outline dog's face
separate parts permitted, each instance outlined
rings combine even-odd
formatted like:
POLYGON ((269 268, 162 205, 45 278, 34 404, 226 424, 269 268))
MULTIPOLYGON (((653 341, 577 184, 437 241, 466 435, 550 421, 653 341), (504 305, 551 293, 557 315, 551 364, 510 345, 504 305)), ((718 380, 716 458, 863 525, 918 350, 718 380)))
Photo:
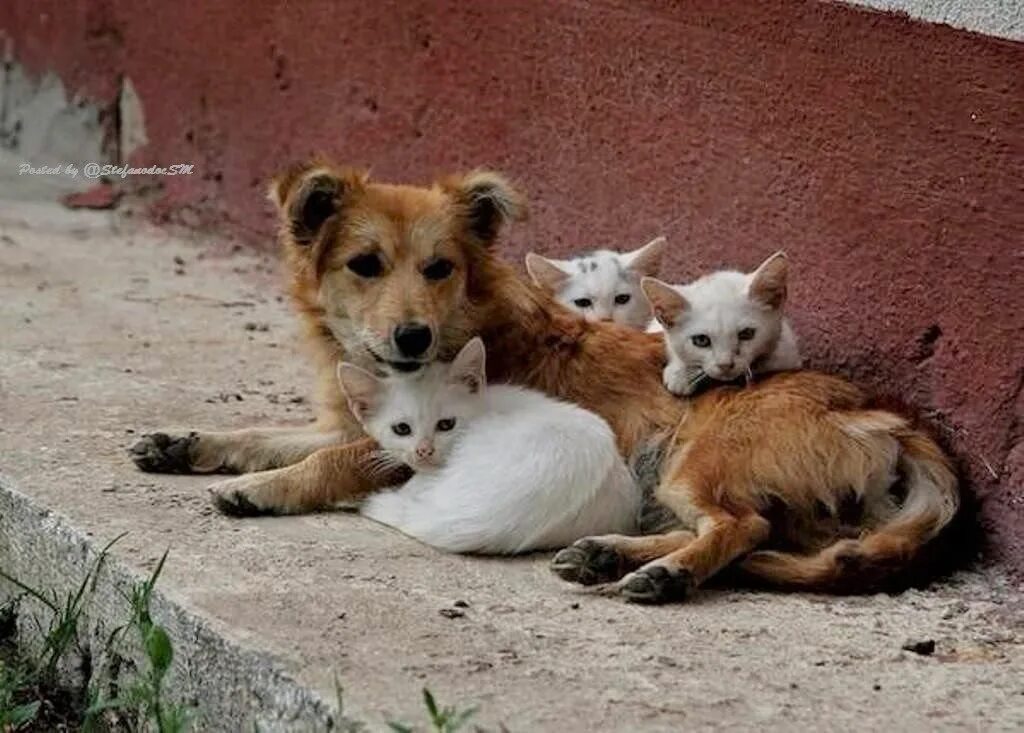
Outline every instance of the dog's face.
POLYGON ((399 186, 371 183, 365 174, 312 163, 279 176, 271 192, 282 217, 282 238, 289 253, 296 293, 302 306, 318 312, 322 322, 342 345, 348 360, 409 373, 439 358, 451 358, 472 335, 469 295, 474 264, 494 241, 504 223, 524 215, 522 199, 499 174, 481 171, 450 178, 428 187, 399 186))

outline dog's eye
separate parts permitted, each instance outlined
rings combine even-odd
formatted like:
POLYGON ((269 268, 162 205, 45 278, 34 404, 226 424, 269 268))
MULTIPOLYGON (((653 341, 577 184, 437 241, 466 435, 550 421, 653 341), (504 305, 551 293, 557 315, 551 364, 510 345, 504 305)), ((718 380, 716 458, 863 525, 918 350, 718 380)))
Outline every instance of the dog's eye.
POLYGON ((411 427, 408 423, 402 422, 392 424, 391 429, 395 435, 403 437, 410 435, 412 431, 411 427))
POLYGON ((422 270, 422 274, 429 280, 442 280, 448 277, 452 273, 454 266, 453 262, 447 259, 441 258, 435 258, 427 263, 422 270))
POLYGON ((615 296, 614 302, 618 305, 624 305, 630 302, 631 298, 631 294, 625 293, 627 294, 620 294, 615 296))
POLYGON ((750 327, 741 329, 738 333, 738 339, 742 341, 747 341, 753 339, 756 333, 756 329, 750 327))
POLYGON ((383 270, 383 265, 380 258, 377 254, 367 253, 355 256, 347 262, 348 269, 357 275, 364 278, 373 278, 379 276, 383 270))
POLYGON ((694 345, 699 348, 706 348, 710 347, 711 343, 711 339, 707 335, 703 334, 696 334, 691 337, 691 340, 694 345))
POLYGON ((592 299, 588 298, 579 298, 572 301, 576 307, 584 309, 592 307, 592 299))
POLYGON ((437 430, 446 432, 452 430, 456 423, 456 418, 445 418, 447 419, 442 419, 437 422, 436 427, 437 430))

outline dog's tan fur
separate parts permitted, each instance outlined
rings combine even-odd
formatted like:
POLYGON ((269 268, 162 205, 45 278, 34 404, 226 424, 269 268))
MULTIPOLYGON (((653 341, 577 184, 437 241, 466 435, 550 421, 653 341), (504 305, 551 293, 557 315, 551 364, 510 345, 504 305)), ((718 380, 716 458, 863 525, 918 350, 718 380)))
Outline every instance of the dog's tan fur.
MULTIPOLYGON (((401 478, 365 469, 374 444, 361 436, 333 375, 340 357, 370 369, 396 358, 390 336, 398 325, 411 319, 427 324, 436 336, 424 360, 449 358, 475 333, 483 337, 487 347, 489 377, 530 386, 594 410, 610 423, 625 457, 658 444, 669 447, 657 498, 680 518, 679 530, 650 538, 591 537, 558 554, 554 568, 571 581, 615 580, 635 568, 621 583, 622 593, 639 601, 676 597, 740 557, 747 571, 779 585, 848 590, 903 566, 948 522, 958 507, 957 483, 942 451, 895 413, 872 410, 861 391, 840 379, 810 372, 781 374, 744 389, 723 387, 690 401, 677 400, 662 387, 663 347, 659 336, 578 318, 518 275, 489 251, 501 227, 524 213, 522 200, 501 176, 483 171, 448 178, 426 188, 372 183, 365 174, 318 161, 285 172, 271 192, 281 214, 281 237, 292 273, 292 294, 303 322, 318 373, 319 415, 315 428, 196 435, 187 439, 187 470, 263 471, 222 482, 211 488, 219 507, 230 512, 304 512, 355 499, 401 478), (899 476, 913 488, 916 513, 905 517, 889 492, 899 476), (353 257, 376 252, 385 264, 381 273, 365 278, 348 269, 353 257), (852 494, 864 509, 854 528, 836 518, 845 494, 852 494), (427 280, 423 269, 440 256, 453 264, 449 277, 427 280), (768 520, 768 507, 784 504, 784 519, 768 520)), ((168 470, 158 459, 145 465, 152 470, 168 470)))

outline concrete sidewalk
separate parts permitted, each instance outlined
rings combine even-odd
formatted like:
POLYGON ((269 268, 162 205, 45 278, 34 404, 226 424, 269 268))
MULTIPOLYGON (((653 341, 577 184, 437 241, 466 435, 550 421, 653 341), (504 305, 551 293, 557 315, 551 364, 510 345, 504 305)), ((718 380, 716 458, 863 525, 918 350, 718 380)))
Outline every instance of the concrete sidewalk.
MULTIPOLYGON (((115 568, 142 576, 169 547, 157 612, 176 638, 176 692, 200 705, 201 729, 327 729, 336 675, 344 686, 347 712, 378 731, 387 719, 423 721, 420 690, 428 685, 442 702, 481 706, 475 721, 488 730, 537 731, 671 731, 719 728, 791 730, 814 727, 863 730, 1020 729, 1024 724, 1024 632, 1021 597, 996 571, 960 575, 928 592, 858 598, 710 591, 685 606, 647 608, 576 590, 549 574, 546 557, 504 560, 446 556, 349 513, 236 521, 216 515, 206 498, 207 478, 145 475, 133 469, 125 450, 142 431, 178 427, 223 428, 301 422, 311 416, 304 398, 309 381, 274 263, 204 241, 189 242, 109 214, 68 212, 53 204, 0 202, 0 474, 0 566, 32 583, 63 582, 81 569, 84 547, 128 533, 114 548, 115 568), (935 640, 936 652, 927 657, 900 649, 907 639, 935 640)), ((89 623, 112 623, 99 602, 89 623)))

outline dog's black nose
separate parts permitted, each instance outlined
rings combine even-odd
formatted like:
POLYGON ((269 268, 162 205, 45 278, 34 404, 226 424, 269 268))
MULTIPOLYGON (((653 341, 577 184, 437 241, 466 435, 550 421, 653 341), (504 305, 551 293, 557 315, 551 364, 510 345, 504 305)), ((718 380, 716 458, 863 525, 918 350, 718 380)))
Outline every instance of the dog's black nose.
POLYGON ((430 327, 417 323, 408 323, 397 326, 394 332, 394 341, 401 355, 405 357, 414 358, 422 356, 430 346, 432 341, 432 333, 430 327))

